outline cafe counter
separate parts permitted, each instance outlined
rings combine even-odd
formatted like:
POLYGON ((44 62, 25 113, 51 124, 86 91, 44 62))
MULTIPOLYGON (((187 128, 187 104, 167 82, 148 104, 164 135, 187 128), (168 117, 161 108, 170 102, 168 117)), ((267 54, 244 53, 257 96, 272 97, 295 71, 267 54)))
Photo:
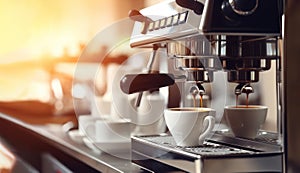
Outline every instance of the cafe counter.
MULTIPOLYGON (((114 156, 97 149, 92 149, 81 143, 77 142, 70 138, 70 137, 62 124, 31 124, 23 121, 15 117, 0 113, 0 142, 7 147, 10 151, 39 172, 48 172, 44 169, 54 169, 52 168, 45 168, 45 162, 43 158, 46 155, 50 155, 61 165, 68 170, 64 172, 88 172, 90 173, 97 172, 147 172, 147 171, 131 162, 131 160, 114 156)), ((63 172, 62 170, 55 170, 56 172, 63 172)))

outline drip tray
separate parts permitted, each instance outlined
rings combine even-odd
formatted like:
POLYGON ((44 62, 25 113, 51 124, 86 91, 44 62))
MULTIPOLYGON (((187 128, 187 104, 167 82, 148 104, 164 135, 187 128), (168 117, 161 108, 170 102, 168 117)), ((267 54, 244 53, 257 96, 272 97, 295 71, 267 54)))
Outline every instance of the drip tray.
POLYGON ((170 136, 150 136, 148 137, 143 137, 144 140, 158 145, 161 147, 165 147, 169 149, 172 149, 173 152, 177 152, 181 154, 194 154, 198 155, 202 157, 209 156, 216 156, 233 155, 240 154, 238 155, 245 154, 252 154, 255 152, 236 148, 205 141, 203 146, 191 147, 182 147, 176 146, 174 139, 170 136))
POLYGON ((203 146, 191 147, 182 147, 176 146, 174 139, 168 135, 164 135, 160 136, 138 136, 132 137, 132 161, 137 164, 150 170, 156 172, 167 172, 171 171, 188 172, 210 173, 221 172, 282 172, 282 162, 283 156, 281 152, 277 151, 269 152, 271 151, 262 151, 251 149, 239 148, 232 145, 227 145, 210 140, 205 142, 203 146))

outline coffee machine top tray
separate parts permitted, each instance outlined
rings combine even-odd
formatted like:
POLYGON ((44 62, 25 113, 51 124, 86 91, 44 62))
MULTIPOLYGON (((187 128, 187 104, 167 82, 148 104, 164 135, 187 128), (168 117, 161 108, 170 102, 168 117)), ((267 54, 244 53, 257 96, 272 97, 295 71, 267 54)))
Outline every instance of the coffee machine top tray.
POLYGON ((273 140, 265 138, 273 138, 272 134, 263 133, 261 138, 253 140, 249 140, 228 136, 217 132, 212 135, 210 139, 206 141, 203 146, 189 147, 182 147, 176 146, 174 139, 170 135, 146 136, 136 136, 132 137, 132 161, 137 164, 153 171, 171 171, 194 172, 206 173, 213 172, 281 172, 282 160, 282 153, 273 140))

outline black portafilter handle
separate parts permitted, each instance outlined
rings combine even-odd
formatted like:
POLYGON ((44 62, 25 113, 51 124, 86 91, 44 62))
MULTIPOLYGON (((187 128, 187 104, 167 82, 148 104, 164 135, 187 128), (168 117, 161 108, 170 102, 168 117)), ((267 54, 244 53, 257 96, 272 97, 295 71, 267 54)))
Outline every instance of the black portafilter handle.
POLYGON ((123 92, 127 94, 129 94, 146 91, 151 90, 159 89, 159 88, 172 85, 175 83, 174 75, 172 74, 162 73, 154 74, 156 73, 151 73, 149 74, 128 74, 123 77, 120 82, 120 87, 123 92))
POLYGON ((176 0, 176 3, 180 6, 194 11, 196 14, 201 15, 203 11, 204 7, 204 5, 200 2, 199 2, 196 0, 176 0))

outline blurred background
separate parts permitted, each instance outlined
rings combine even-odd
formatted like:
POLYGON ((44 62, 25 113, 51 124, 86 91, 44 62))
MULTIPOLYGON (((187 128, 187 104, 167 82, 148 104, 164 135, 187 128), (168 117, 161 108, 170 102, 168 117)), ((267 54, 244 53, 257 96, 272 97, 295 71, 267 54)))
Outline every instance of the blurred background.
MULTIPOLYGON (((0 0, 0 112, 17 118, 28 123, 35 124, 67 124, 71 122, 77 123, 74 108, 72 91, 73 83, 76 79, 77 83, 90 85, 88 83, 92 76, 89 72, 98 69, 102 60, 106 56, 105 64, 120 64, 130 56, 131 52, 125 48, 113 54, 108 54, 109 48, 115 43, 116 39, 121 39, 128 40, 132 30, 133 22, 128 19, 128 12, 132 9, 140 9, 158 2, 160 0, 111 0, 109 1, 99 0, 0 0), (101 41, 92 50, 86 50, 86 46, 92 41, 101 41), (79 66, 88 73, 81 73, 77 76, 79 79, 74 75, 75 69, 79 66), (85 49, 85 56, 80 57, 85 49), (118 22, 124 27, 118 27, 118 22), (95 40, 96 35, 101 37, 95 40), (105 35, 98 34, 100 32, 105 35)), ((2 133, 0 139, 0 172, 8 172, 14 162, 16 162, 16 158, 2 145, 2 133)), ((106 89, 106 75, 105 71, 100 71, 100 79, 99 77, 100 89, 96 96, 103 96, 106 89)), ((23 140, 23 134, 19 135, 12 135, 13 131, 8 131, 14 140, 23 140)), ((1 132, 7 131, 7 127, 3 126, 1 132)), ((28 157, 32 158, 32 151, 29 151, 28 157)), ((31 140, 25 139, 31 146, 31 140)), ((23 168, 20 168, 19 172, 24 172, 23 168)), ((27 150, 24 151, 25 155, 27 150)))
MULTIPOLYGON (((121 1, 117 0, 106 1, 100 0, 88 0, 84 1, 76 0, 13 0, 9 1, 5 0, 0 0, 0 24, 1 28, 0 37, 0 110, 1 112, 13 114, 18 110, 24 115, 45 114, 63 114, 72 112, 72 108, 68 109, 73 104, 70 96, 71 88, 74 77, 74 69, 82 52, 87 44, 92 40, 99 31, 103 31, 114 23, 124 20, 128 20, 128 12, 132 9, 140 9, 158 2, 160 0, 125 0, 121 1), (64 102, 63 109, 61 103, 57 104, 57 100, 64 102)), ((104 55, 110 45, 104 44, 91 51, 90 54, 96 55, 80 60, 80 63, 87 63, 97 65, 99 62, 99 55, 104 55)), ((112 35, 107 35, 106 40, 115 35, 127 35, 132 31, 133 22, 121 28, 113 28, 112 35)), ((130 50, 123 49, 122 55, 115 54, 108 57, 113 61, 119 58, 121 62, 130 55, 130 50)), ((31 117, 28 121, 34 122, 31 117)))

